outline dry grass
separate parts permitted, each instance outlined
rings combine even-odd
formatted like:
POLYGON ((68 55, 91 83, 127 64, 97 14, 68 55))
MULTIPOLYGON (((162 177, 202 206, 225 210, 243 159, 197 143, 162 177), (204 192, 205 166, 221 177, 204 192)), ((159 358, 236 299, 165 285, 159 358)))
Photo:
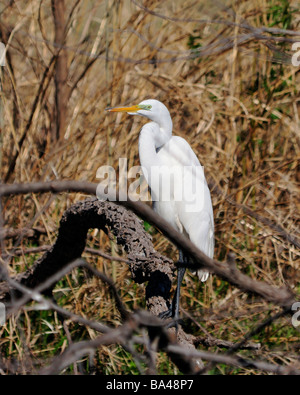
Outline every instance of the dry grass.
MULTIPOLYGON (((142 3, 151 10, 171 18, 164 18, 149 14, 129 0, 83 0, 67 6, 67 16, 72 12, 64 49, 67 53, 69 97, 65 133, 57 143, 50 140, 55 128, 54 103, 55 92, 53 55, 58 49, 53 45, 54 29, 50 1, 1 3, 1 41, 10 43, 6 67, 1 68, 2 100, 1 106, 2 179, 12 183, 58 179, 95 180, 98 166, 109 164, 117 168, 119 157, 128 158, 128 166, 138 164, 138 132, 145 120, 122 115, 108 116, 103 110, 110 105, 136 103, 147 98, 157 98, 167 105, 172 115, 175 134, 186 138, 195 150, 209 177, 218 187, 222 195, 212 190, 216 231, 215 258, 222 260, 230 251, 236 254, 239 268, 250 276, 278 286, 287 284, 299 295, 299 250, 273 230, 245 214, 226 200, 225 195, 279 224, 289 233, 299 237, 300 128, 299 115, 299 68, 286 63, 283 54, 291 54, 291 42, 275 43, 278 53, 273 52, 256 36, 239 45, 239 39, 246 31, 240 27, 223 24, 196 23, 195 19, 220 20, 299 31, 300 15, 295 1, 285 10, 285 0, 263 0, 235 2, 170 1, 146 0, 142 3), (214 52, 195 59, 186 56, 191 47, 214 45, 214 52), (8 175, 10 162, 17 153, 14 172, 8 175), (269 60, 276 55, 280 62, 269 60), (25 131, 24 142, 20 143, 25 131)), ((203 286, 187 274, 182 293, 182 306, 213 336, 226 340, 237 341, 277 309, 238 290, 214 276, 203 286)), ((3 355, 23 362, 23 372, 33 371, 51 357, 65 349, 68 344, 66 333, 54 312, 26 311, 11 319, 1 330, 0 348, 3 355)), ((53 197, 49 195, 17 197, 6 200, 3 204, 4 226, 16 228, 39 226, 45 228, 46 234, 39 239, 38 244, 53 244, 60 218, 65 208, 84 196, 78 193, 53 197)), ((77 270, 59 283, 55 292, 60 304, 83 316, 118 325, 120 321, 110 297, 97 279, 86 278, 77 270)), ((277 321, 255 337, 263 346, 256 356, 274 363, 287 364, 296 363, 299 331, 293 328, 288 317, 277 321)), ((131 282, 126 264, 115 263, 86 254, 89 261, 114 278, 123 298, 131 309, 144 307, 144 288, 131 282)), ((94 362, 97 371, 108 374, 133 373, 137 371, 132 357, 118 346, 101 348, 94 362)), ((113 255, 123 256, 115 243, 103 235, 91 230, 88 244, 113 255)), ((69 322, 68 327, 73 341, 96 337, 93 330, 69 322)), ((35 256, 24 255, 9 262, 10 272, 14 274, 24 270, 34 262, 35 256)), ((177 250, 153 229, 155 248, 175 259, 177 250)), ((258 374, 250 369, 235 369, 219 365, 210 371, 215 374, 258 374)), ((162 354, 158 368, 160 373, 177 373, 176 369, 162 354)), ((23 248, 37 244, 36 240, 7 240, 5 248, 10 249, 18 242, 23 248)), ((187 320, 193 333, 203 334, 199 327, 187 320)), ((282 34, 264 33, 269 37, 288 37, 282 34)), ((89 371, 88 358, 79 365, 89 371)))

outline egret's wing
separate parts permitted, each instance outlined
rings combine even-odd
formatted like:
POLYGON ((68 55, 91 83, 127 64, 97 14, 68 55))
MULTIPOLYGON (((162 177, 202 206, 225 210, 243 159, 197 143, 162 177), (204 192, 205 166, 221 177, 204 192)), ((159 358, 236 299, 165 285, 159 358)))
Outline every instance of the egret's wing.
POLYGON ((190 166, 200 166, 200 163, 196 155, 187 141, 181 137, 177 136, 173 136, 162 148, 158 153, 158 157, 162 157, 162 160, 166 158, 167 162, 171 165, 190 166))
MULTIPOLYGON (((191 241, 206 255, 211 258, 213 258, 214 252, 214 225, 212 215, 209 215, 209 213, 203 211, 195 217, 194 221, 189 223, 189 227, 188 229, 191 241)), ((205 282, 208 278, 209 274, 205 269, 197 270, 197 274, 201 282, 205 282)))
POLYGON ((185 214, 188 216, 180 218, 184 227, 188 226, 188 222, 196 218, 189 214, 193 212, 196 216, 201 213, 206 213, 210 217, 210 221, 213 225, 213 213, 210 192, 206 180, 203 167, 201 165, 196 155, 185 139, 174 135, 167 144, 159 151, 158 155, 161 159, 161 162, 173 169, 173 196, 183 216, 185 214))
MULTIPOLYGON (((171 204, 173 215, 177 221, 177 229, 187 234, 191 241, 203 252, 212 259, 214 251, 214 228, 213 211, 210 192, 205 177, 204 170, 194 152, 186 140, 180 137, 173 136, 169 142, 159 151, 158 155, 163 163, 173 169, 173 178, 174 182, 171 186, 173 195, 172 196, 175 202, 175 207, 173 207, 173 201, 171 204)), ((197 273, 201 281, 205 281, 208 277, 208 272, 200 269, 197 273)), ((158 209, 161 213, 168 212, 167 203, 158 203, 158 209)))

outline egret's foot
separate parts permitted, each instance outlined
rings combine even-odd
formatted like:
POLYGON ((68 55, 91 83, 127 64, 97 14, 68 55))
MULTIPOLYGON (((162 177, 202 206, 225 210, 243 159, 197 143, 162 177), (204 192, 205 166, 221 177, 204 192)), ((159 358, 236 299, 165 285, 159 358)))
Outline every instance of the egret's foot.
POLYGON ((172 321, 168 323, 166 327, 169 329, 173 327, 175 327, 176 333, 176 334, 178 333, 179 325, 182 325, 183 321, 182 319, 173 319, 172 321))
POLYGON ((158 315, 159 317, 159 318, 163 319, 172 318, 174 316, 173 311, 174 310, 170 307, 169 309, 163 312, 158 315))
POLYGON ((168 329, 175 327, 176 333, 176 334, 178 333, 179 325, 183 323, 183 320, 175 317, 174 314, 174 312, 172 308, 169 309, 159 314, 159 318, 164 319, 172 318, 172 319, 166 326, 167 330, 168 329))

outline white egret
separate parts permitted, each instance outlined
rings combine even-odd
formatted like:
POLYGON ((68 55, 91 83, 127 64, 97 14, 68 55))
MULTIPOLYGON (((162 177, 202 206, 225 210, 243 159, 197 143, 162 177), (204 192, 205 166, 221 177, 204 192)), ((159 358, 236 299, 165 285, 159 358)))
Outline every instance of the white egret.
MULTIPOLYGON (((151 121, 142 127, 139 137, 139 153, 140 161, 144 175, 151 190, 151 195, 153 202, 154 210, 180 232, 186 235, 203 253, 212 258, 214 249, 214 227, 213 212, 210 193, 208 188, 203 169, 197 157, 186 140, 177 136, 172 136, 172 120, 168 110, 164 104, 156 100, 150 99, 133 106, 107 108, 111 112, 126 112, 131 115, 142 115, 151 121), (168 181, 164 176, 170 177, 168 181)), ((162 318, 172 317, 177 321, 179 314, 179 301, 181 284, 186 268, 184 264, 189 263, 190 259, 179 250, 179 261, 177 287, 169 310, 161 314, 162 318)), ((200 281, 205 282, 209 275, 206 270, 197 270, 200 281)))

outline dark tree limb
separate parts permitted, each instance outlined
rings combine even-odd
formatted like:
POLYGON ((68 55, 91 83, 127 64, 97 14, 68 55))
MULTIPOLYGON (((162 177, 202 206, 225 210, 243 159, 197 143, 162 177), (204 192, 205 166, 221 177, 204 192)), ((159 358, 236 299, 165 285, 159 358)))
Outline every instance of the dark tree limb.
POLYGON ((149 281, 147 288, 147 300, 150 310, 158 309, 159 304, 163 312, 169 298, 175 265, 171 260, 158 253, 153 247, 150 235, 144 230, 142 221, 126 209, 111 202, 101 202, 95 198, 79 202, 71 206, 64 214, 61 220, 57 239, 53 246, 26 272, 18 276, 18 282, 27 287, 33 289, 40 285, 70 262, 81 257, 86 245, 87 232, 91 228, 97 228, 107 233, 108 229, 116 236, 117 243, 123 246, 128 255, 127 258, 133 279, 139 283, 149 281))
MULTIPOLYGON (((135 214, 112 202, 102 202, 95 198, 91 198, 74 204, 63 214, 56 242, 45 253, 28 271, 22 274, 16 279, 22 287, 38 290, 52 277, 73 261, 80 258, 85 248, 88 229, 97 228, 107 233, 109 229, 115 236, 117 243, 123 246, 127 254, 127 260, 133 279, 138 283, 148 282, 146 289, 146 303, 149 310, 153 315, 157 315, 168 308, 171 287, 175 270, 174 262, 156 251, 153 246, 151 236, 144 230, 143 223, 135 214)), ((178 334, 178 340, 184 347, 194 349, 194 336, 188 335, 180 328, 178 334)), ((7 283, 0 285, 1 300, 7 303, 9 298, 7 283)), ((44 293, 50 294, 55 283, 54 281, 47 289, 44 293)), ((203 367, 199 360, 195 363, 195 367, 203 367)), ((175 358, 175 362, 180 364, 182 361, 176 361, 176 356, 170 356, 175 358)), ((175 329, 170 329, 171 335, 175 329)), ((25 297, 24 304, 28 301, 25 297)))

